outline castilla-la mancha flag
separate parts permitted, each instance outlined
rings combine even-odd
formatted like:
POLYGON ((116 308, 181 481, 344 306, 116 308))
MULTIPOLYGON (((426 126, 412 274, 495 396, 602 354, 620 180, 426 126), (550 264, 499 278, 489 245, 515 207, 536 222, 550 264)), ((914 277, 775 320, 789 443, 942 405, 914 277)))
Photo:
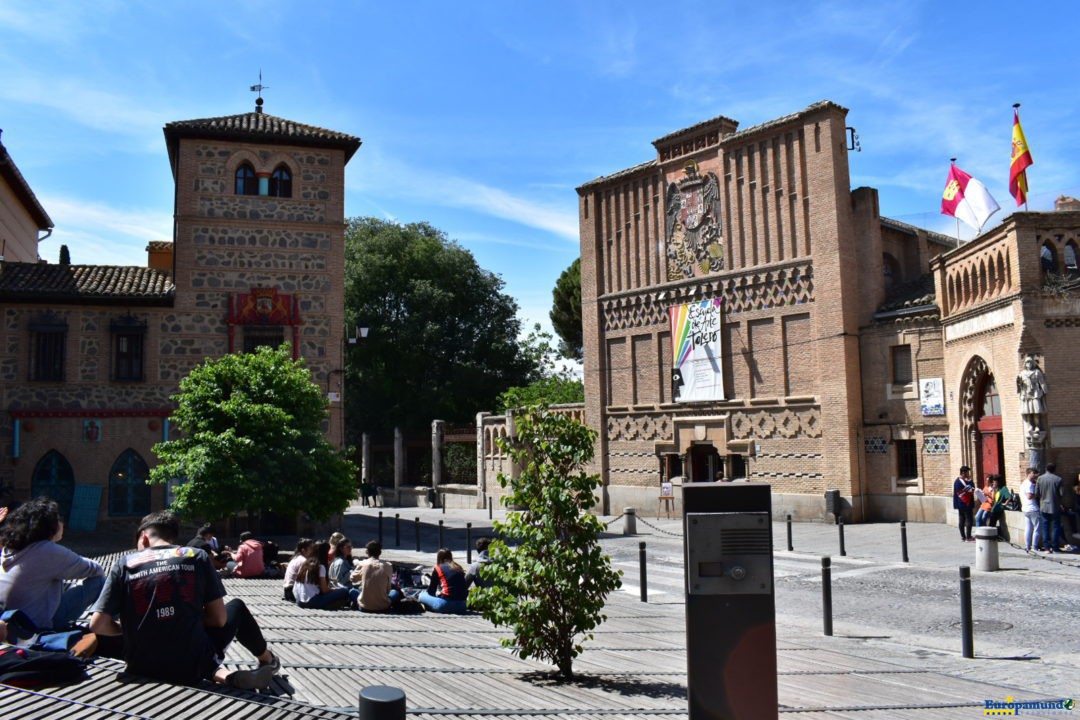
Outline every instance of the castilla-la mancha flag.
POLYGON ((982 183, 959 168, 955 164, 951 164, 946 186, 943 192, 941 210, 943 214, 953 216, 979 231, 991 215, 999 210, 999 206, 982 183))
POLYGON ((1028 189, 1026 177, 1026 168, 1033 165, 1033 160, 1018 117, 1018 110, 1014 109, 1014 122, 1012 128, 1012 147, 1009 190, 1015 199, 1018 207, 1026 203, 1026 194, 1028 189))

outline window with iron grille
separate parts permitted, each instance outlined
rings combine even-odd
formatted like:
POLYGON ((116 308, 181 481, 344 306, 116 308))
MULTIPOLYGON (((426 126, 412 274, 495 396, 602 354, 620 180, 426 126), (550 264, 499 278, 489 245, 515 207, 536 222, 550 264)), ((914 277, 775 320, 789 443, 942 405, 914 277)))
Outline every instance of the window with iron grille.
POLYGON ((891 347, 892 374, 892 383, 895 385, 908 385, 912 384, 914 379, 913 372, 911 346, 906 344, 891 347))
POLYGON ((896 440, 895 445, 897 456, 897 475, 898 479, 910 479, 918 477, 918 460, 917 449, 915 440, 896 440))
POLYGON ((143 341, 144 337, 142 333, 127 332, 114 334, 115 350, 114 379, 120 381, 140 381, 144 380, 143 369, 143 341))
POLYGON ((244 330, 243 345, 243 351, 246 353, 254 353, 260 347, 278 348, 284 341, 284 330, 279 326, 246 326, 244 330))
POLYGON ((64 375, 66 332, 66 326, 32 328, 31 365, 31 379, 37 381, 64 381, 64 375))

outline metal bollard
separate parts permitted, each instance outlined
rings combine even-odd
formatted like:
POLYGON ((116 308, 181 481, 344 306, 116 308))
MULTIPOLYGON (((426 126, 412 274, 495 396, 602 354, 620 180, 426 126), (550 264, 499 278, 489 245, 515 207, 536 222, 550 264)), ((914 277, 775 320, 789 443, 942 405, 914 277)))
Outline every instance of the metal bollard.
POLYGON ((639 573, 640 595, 641 602, 648 603, 647 581, 646 542, 639 542, 639 573))
POLYGON ((787 518, 787 548, 789 552, 793 551, 793 538, 792 515, 788 513, 787 518))
POLYGON ((833 636, 832 611, 831 574, 831 558, 827 556, 821 558, 822 576, 822 599, 823 621, 823 634, 827 636, 833 636))
POLYGON ((636 508, 629 507, 624 509, 624 518, 623 535, 636 535, 636 508))
POLYGON ((446 510, 445 493, 440 500, 441 513, 445 516, 446 510))
POLYGON ((369 686, 360 690, 358 702, 358 720, 404 720, 406 716, 406 697, 404 692, 399 688, 388 686, 369 686))
POLYGON ((487 500, 489 519, 490 521, 493 517, 493 498, 489 496, 487 500))
POLYGON ((902 520, 900 524, 902 555, 902 562, 909 562, 907 536, 906 521, 902 520))
POLYGON ((400 514, 395 512, 394 530, 395 528, 395 547, 400 547, 401 543, 400 534, 400 514))
POLYGON ((962 654, 964 658, 974 659, 973 640, 973 632, 970 566, 960 566, 959 570, 960 578, 960 587, 962 646, 962 654))
POLYGON ((837 521, 839 536, 839 552, 840 556, 846 556, 845 543, 844 528, 844 524, 842 518, 838 518, 838 523, 837 521))
POLYGON ((438 523, 439 531, 439 549, 446 547, 445 538, 444 526, 444 522, 441 518, 438 523))
POLYGON ((379 510, 378 517, 378 539, 381 545, 383 543, 383 512, 379 510))
POLYGON ((471 564, 472 562, 473 543, 472 538, 472 527, 471 522, 466 524, 466 540, 467 564, 471 564))
POLYGON ((421 532, 420 518, 416 517, 414 522, 415 538, 415 549, 417 552, 421 552, 421 547, 420 530, 421 532))

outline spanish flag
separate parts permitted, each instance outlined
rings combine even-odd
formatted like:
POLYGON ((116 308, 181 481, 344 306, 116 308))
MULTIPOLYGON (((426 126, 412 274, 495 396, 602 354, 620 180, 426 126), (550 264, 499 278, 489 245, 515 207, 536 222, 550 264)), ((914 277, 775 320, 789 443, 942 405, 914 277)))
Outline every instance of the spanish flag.
POLYGON ((1018 206, 1025 204, 1028 189, 1026 177, 1026 168, 1033 165, 1033 160, 1022 129, 1017 110, 1014 106, 1014 122, 1012 128, 1012 149, 1009 186, 1010 192, 1014 197, 1018 206))

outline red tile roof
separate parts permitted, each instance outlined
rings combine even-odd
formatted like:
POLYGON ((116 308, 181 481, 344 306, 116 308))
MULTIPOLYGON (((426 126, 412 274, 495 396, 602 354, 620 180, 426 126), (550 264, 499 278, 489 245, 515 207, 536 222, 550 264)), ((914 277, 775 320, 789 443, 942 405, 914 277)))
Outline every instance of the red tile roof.
POLYGON ((131 266, 67 265, 36 263, 3 263, 0 267, 0 302, 127 303, 171 306, 176 288, 169 273, 147 267, 131 266))

